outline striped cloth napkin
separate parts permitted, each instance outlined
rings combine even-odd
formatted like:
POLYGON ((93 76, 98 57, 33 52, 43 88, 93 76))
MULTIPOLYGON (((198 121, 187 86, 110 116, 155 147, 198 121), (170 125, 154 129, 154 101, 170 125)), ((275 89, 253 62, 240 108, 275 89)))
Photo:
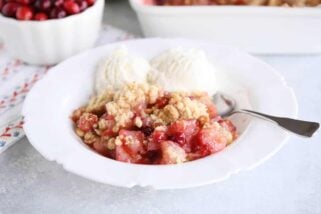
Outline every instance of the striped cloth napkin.
MULTIPOLYGON (((23 119, 21 115, 22 104, 27 94, 35 83, 47 73, 50 67, 48 66, 32 66, 24 63, 11 57, 6 50, 5 45, 0 40, 0 153, 4 151, 23 137, 24 137, 23 124, 23 119)), ((108 25, 103 25, 100 35, 96 43, 96 46, 100 46, 105 44, 134 38, 134 36, 124 31, 108 25)))

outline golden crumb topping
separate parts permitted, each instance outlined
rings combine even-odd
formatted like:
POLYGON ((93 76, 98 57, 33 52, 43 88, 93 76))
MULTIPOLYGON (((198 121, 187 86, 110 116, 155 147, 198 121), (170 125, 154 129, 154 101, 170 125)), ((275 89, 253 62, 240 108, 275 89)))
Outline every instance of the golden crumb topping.
POLYGON ((197 99, 192 98, 191 94, 190 94, 183 92, 173 92, 175 93, 171 93, 170 98, 168 104, 162 109, 156 109, 155 108, 154 113, 164 124, 168 124, 177 120, 186 119, 197 119, 202 116, 204 117, 208 117, 209 116, 206 105, 197 99))
MULTIPOLYGON (((114 116, 116 122, 115 127, 116 132, 120 127, 124 127, 133 120, 135 115, 139 110, 140 106, 150 105, 155 103, 158 98, 159 97, 163 96, 163 90, 156 86, 152 85, 144 84, 131 83, 126 85, 118 91, 115 91, 112 100, 106 104, 106 109, 109 115, 114 116)), ((141 127, 142 123, 138 117, 135 121, 135 124, 139 127, 141 127)))
POLYGON ((86 109, 87 112, 97 112, 104 111, 105 107, 105 104, 110 101, 113 100, 114 92, 112 89, 108 88, 96 96, 92 97, 87 106, 86 109))
MULTIPOLYGON (((192 93, 182 92, 174 92, 166 94, 162 89, 154 85, 146 84, 130 83, 118 90, 107 89, 91 99, 89 103, 86 107, 86 112, 97 112, 106 111, 110 115, 114 117, 115 123, 113 130, 115 132, 119 131, 120 128, 124 127, 133 122, 137 127, 141 128, 143 125, 142 119, 136 114, 140 114, 146 117, 150 117, 152 120, 160 125, 166 125, 178 120, 185 119, 197 119, 201 118, 206 121, 209 116, 207 107, 202 100, 207 97, 207 93, 190 92, 192 93), (164 106, 160 107, 154 104, 160 99, 164 98, 166 96, 167 102, 164 106), (154 105, 151 109, 148 108, 149 105, 154 105), (145 107, 145 111, 139 111, 145 107)), ((98 126, 103 127, 104 125, 104 121, 100 121, 98 126)))

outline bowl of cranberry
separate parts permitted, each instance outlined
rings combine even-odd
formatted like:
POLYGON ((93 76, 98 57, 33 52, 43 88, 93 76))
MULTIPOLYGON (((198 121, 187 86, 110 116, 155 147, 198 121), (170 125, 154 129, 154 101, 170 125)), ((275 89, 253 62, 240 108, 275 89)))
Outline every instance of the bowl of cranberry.
POLYGON ((104 6, 104 0, 0 0, 0 37, 4 42, 6 47, 12 56, 23 61, 31 64, 46 65, 50 65, 55 64, 77 53, 92 47, 97 39, 101 25, 104 6))

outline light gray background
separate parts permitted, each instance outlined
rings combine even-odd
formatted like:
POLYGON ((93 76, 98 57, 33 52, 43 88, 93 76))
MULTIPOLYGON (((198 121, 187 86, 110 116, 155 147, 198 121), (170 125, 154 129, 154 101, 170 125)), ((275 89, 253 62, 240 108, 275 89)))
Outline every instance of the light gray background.
MULTIPOLYGON (((159 191, 139 188, 129 189, 115 187, 96 183, 79 177, 65 171, 56 163, 47 161, 33 148, 25 138, 0 155, 0 214, 23 213, 115 213, 120 214, 125 213, 150 214, 171 213, 225 213, 229 214, 242 213, 250 214, 254 213, 265 214, 275 213, 290 214, 321 214, 321 138, 319 134, 312 139, 306 139, 293 136, 282 150, 265 163, 254 170, 238 174, 223 182, 202 187, 183 190, 159 191)), ((312 56, 259 56, 265 61, 269 63, 280 71, 290 86, 294 88, 299 104, 299 117, 308 120, 321 121, 321 54, 312 56)), ((125 0, 115 0, 107 6, 105 22, 139 35, 141 32, 135 15, 125 0)))

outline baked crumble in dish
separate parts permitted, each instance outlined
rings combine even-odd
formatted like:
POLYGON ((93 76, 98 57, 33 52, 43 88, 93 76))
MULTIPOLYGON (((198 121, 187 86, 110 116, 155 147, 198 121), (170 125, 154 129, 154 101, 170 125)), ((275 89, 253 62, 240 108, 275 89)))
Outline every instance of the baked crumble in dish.
POLYGON ((321 1, 319 0, 145 0, 145 4, 150 4, 164 6, 181 6, 202 5, 223 5, 254 6, 274 6, 295 7, 315 7, 320 5, 321 1))
POLYGON ((124 162, 142 164, 175 164, 195 160, 213 154, 222 150, 236 139, 238 135, 235 127, 230 120, 221 118, 217 113, 215 105, 211 101, 210 96, 204 92, 168 92, 157 86, 148 84, 129 83, 117 90, 111 89, 107 89, 91 99, 87 105, 77 109, 72 113, 71 118, 74 122, 76 134, 81 138, 83 142, 102 155, 112 159, 124 162))

